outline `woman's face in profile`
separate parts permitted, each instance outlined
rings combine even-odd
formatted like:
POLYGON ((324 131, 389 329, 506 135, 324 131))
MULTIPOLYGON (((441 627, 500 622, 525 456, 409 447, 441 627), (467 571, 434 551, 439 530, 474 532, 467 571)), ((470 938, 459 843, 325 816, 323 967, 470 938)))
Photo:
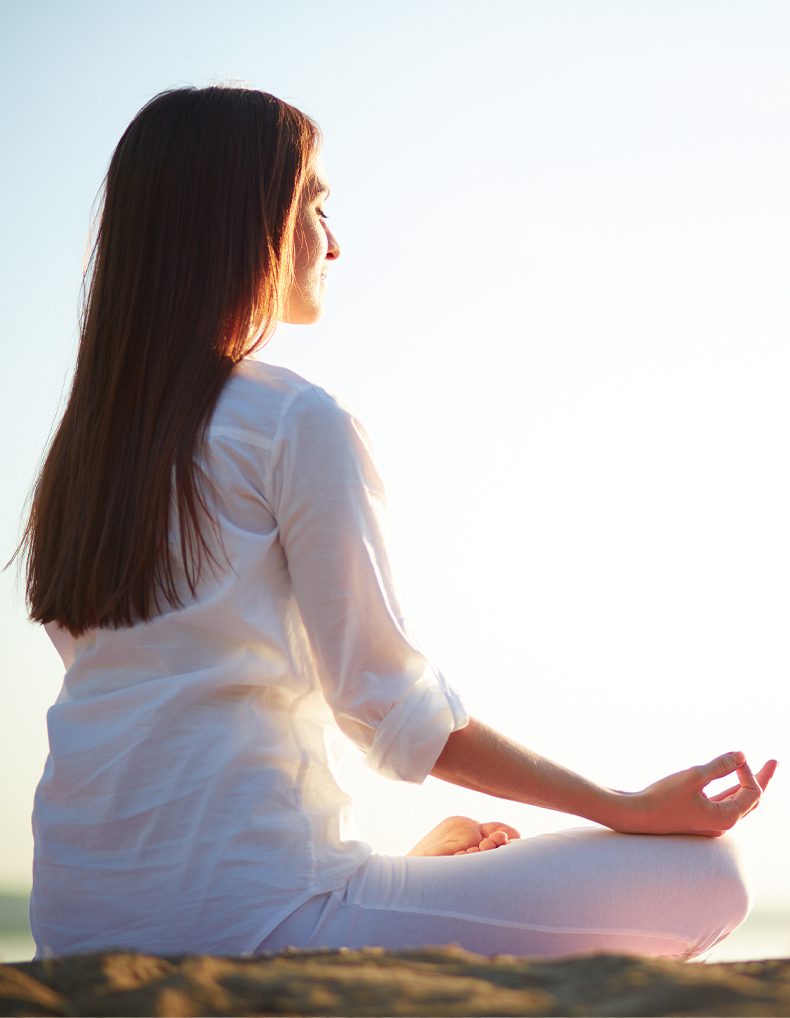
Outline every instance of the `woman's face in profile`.
POLYGON ((329 195, 329 190, 319 153, 314 153, 303 189, 297 214, 294 238, 294 281, 287 298, 283 321, 294 324, 308 324, 316 321, 321 315, 328 263, 339 257, 340 249, 328 225, 323 206, 329 195))

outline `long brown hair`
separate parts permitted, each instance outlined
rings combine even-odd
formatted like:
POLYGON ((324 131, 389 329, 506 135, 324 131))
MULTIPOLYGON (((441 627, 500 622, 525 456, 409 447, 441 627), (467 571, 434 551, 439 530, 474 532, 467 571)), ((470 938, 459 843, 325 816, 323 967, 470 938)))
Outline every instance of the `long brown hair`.
POLYGON ((298 110, 269 94, 243 88, 178 89, 158 94, 134 117, 114 152, 105 181, 103 208, 86 280, 78 358, 68 403, 35 485, 28 522, 18 551, 25 551, 29 617, 38 622, 56 621, 77 635, 89 628, 130 625, 181 604, 168 540, 171 524, 177 518, 181 561, 193 596, 207 555, 213 559, 205 533, 207 507, 196 469, 196 458, 210 415, 235 363, 258 346, 281 311, 292 276, 294 223, 299 196, 319 136, 317 126, 298 110))

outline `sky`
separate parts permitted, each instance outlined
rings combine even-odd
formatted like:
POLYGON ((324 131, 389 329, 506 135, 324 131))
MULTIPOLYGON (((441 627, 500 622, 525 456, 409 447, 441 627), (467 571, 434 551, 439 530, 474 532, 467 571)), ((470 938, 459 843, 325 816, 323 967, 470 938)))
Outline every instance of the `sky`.
MULTIPOLYGON (((728 750, 742 748, 755 767, 776 756, 781 768, 758 810, 738 827, 761 905, 790 905, 785 848, 790 835, 789 672, 790 553, 788 229, 790 225, 790 7, 781 0, 422 0, 397 3, 168 0, 0 0, 2 243, 0 247, 2 374, 0 524, 2 561, 14 551, 36 467, 66 398, 76 348, 80 287, 92 211, 113 148, 133 114, 158 90, 186 84, 248 83, 296 104, 320 123, 332 196, 326 207, 343 253, 330 274, 326 311, 319 325, 280 327, 264 355, 334 392, 366 423, 387 486, 395 571, 405 615, 425 650, 461 694, 470 712, 519 741, 605 785, 630 790, 728 750)), ((11 568, 0 575, 0 639, 4 693, 0 724, 0 888, 27 889, 31 862, 30 808, 46 754, 45 711, 58 694, 63 672, 43 633, 26 621, 21 584, 11 568)), ((571 817, 495 800, 429 779, 420 787, 386 781, 368 770, 351 748, 340 773, 356 800, 359 833, 382 852, 405 852, 434 824, 451 813, 509 822, 525 835, 580 823, 571 817)))

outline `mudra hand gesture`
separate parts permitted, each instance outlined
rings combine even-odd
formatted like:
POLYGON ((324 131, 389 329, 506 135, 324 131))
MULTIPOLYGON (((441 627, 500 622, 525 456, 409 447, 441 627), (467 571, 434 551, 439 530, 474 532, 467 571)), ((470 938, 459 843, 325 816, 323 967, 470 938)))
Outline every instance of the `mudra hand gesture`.
POLYGON ((762 794, 775 772, 777 761, 769 760, 754 776, 742 752, 732 752, 721 755, 704 765, 688 768, 657 781, 638 793, 619 793, 632 807, 613 828, 624 833, 661 834, 682 833, 711 837, 719 837, 758 806, 762 794), (709 798, 703 789, 711 782, 735 772, 739 783, 709 798))

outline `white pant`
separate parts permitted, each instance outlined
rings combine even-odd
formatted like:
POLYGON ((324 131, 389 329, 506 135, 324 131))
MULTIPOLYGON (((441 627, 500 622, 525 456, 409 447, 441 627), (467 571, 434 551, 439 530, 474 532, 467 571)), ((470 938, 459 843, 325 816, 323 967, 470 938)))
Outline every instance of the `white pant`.
POLYGON ((750 900, 737 848, 728 838, 711 839, 686 836, 629 836, 595 828, 583 828, 526 838, 492 850, 463 856, 427 857, 371 856, 343 888, 312 898, 276 928, 255 952, 278 952, 289 946, 315 948, 379 946, 394 949, 454 943, 476 953, 545 956, 604 951, 687 958, 703 953, 734 930, 748 915, 750 900))

